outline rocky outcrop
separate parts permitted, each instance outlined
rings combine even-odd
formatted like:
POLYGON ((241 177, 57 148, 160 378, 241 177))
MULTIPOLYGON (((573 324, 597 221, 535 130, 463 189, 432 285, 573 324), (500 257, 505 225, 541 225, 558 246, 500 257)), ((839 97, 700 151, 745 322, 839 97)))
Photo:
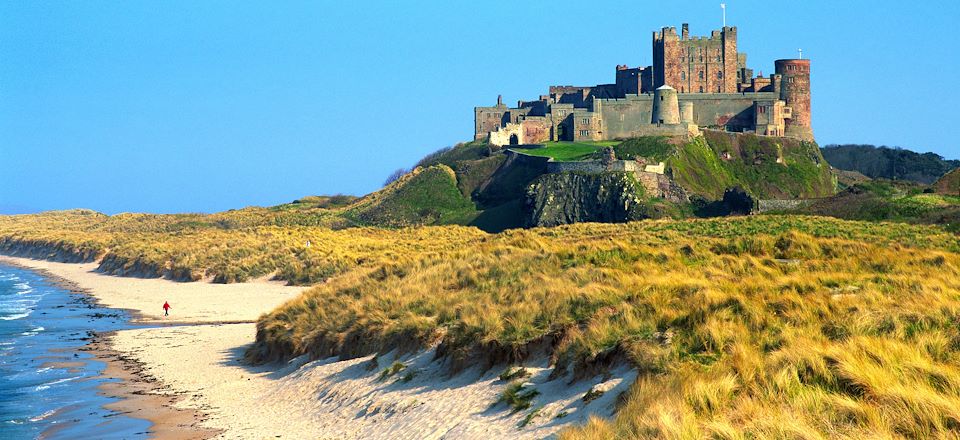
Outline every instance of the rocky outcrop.
POLYGON ((527 189, 524 207, 524 221, 526 227, 543 226, 552 226, 580 222, 623 222, 652 217, 650 209, 644 202, 644 191, 632 173, 610 172, 595 174, 569 173, 547 174, 534 181, 527 189))

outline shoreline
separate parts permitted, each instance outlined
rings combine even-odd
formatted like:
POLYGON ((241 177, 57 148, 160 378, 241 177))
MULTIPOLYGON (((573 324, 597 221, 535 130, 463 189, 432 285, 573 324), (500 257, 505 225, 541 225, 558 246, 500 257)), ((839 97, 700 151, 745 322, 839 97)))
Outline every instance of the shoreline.
MULTIPOLYGON (((217 436, 221 431, 198 426, 210 415, 197 410, 181 409, 174 406, 178 398, 153 393, 162 388, 162 384, 154 377, 144 374, 143 364, 113 348, 110 341, 116 331, 94 334, 92 339, 77 350, 91 354, 94 359, 106 365, 99 377, 112 380, 98 386, 99 394, 119 400, 103 407, 125 416, 148 421, 151 425, 148 433, 165 439, 186 440, 206 440, 217 436)), ((0 255, 0 263, 38 273, 53 284, 74 295, 81 295, 91 302, 107 308, 92 291, 81 287, 71 280, 55 274, 48 270, 29 265, 4 255, 0 255)), ((137 310, 111 308, 124 311, 129 317, 129 323, 136 326, 146 326, 137 310)), ((64 425, 54 425, 41 432, 39 438, 47 438, 66 428, 64 425)))
POLYGON ((96 359, 105 363, 106 367, 102 375, 117 381, 105 383, 99 386, 103 394, 120 400, 104 406, 126 416, 143 419, 152 423, 149 432, 152 438, 183 440, 206 440, 218 436, 223 431, 200 426, 210 415, 205 412, 194 409, 179 408, 175 405, 182 397, 157 393, 164 387, 161 382, 145 372, 145 365, 133 357, 125 355, 113 347, 110 341, 116 332, 103 333, 99 334, 82 350, 91 353, 96 359))

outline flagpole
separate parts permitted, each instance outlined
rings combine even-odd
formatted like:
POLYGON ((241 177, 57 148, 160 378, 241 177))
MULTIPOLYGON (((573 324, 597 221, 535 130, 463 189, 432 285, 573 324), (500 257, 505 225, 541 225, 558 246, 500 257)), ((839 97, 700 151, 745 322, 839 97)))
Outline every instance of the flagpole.
POLYGON ((726 5, 725 3, 721 3, 720 5, 722 10, 723 20, 723 26, 725 29, 726 25, 726 21, 725 10, 726 5))

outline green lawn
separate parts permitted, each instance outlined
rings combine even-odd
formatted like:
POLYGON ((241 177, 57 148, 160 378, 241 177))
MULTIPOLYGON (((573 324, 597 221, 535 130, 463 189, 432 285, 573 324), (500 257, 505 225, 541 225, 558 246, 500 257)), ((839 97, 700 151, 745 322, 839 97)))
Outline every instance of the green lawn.
POLYGON ((551 157, 555 160, 560 161, 571 161, 584 160, 588 159, 591 155, 604 147, 617 145, 621 141, 599 141, 573 142, 566 141, 562 142, 545 142, 541 148, 517 149, 526 154, 538 156, 551 157))

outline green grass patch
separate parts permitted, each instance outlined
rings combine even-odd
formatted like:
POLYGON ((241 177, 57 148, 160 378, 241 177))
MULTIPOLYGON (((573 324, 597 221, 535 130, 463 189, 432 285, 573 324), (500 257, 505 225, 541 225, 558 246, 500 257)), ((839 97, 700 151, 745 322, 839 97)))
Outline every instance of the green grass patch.
POLYGON ((593 154, 605 147, 617 145, 621 141, 604 141, 572 142, 564 141, 562 142, 546 142, 541 147, 535 148, 525 148, 516 150, 526 154, 544 157, 550 157, 557 161, 571 161, 588 160, 592 159, 593 154))
MULTIPOLYGON (((398 361, 392 364, 380 372, 379 380, 385 380, 397 374, 405 369, 406 365, 398 361)), ((410 379, 414 378, 411 375, 410 379)))
POLYGON ((641 157, 651 159, 656 162, 665 161, 677 149, 671 145, 668 138, 664 136, 645 136, 641 137, 628 139, 619 144, 614 147, 618 159, 631 160, 641 157))
POLYGON ((533 398, 540 394, 535 388, 529 387, 525 387, 523 383, 519 382, 511 383, 502 394, 499 401, 507 403, 514 411, 519 411, 527 409, 531 407, 533 398))

